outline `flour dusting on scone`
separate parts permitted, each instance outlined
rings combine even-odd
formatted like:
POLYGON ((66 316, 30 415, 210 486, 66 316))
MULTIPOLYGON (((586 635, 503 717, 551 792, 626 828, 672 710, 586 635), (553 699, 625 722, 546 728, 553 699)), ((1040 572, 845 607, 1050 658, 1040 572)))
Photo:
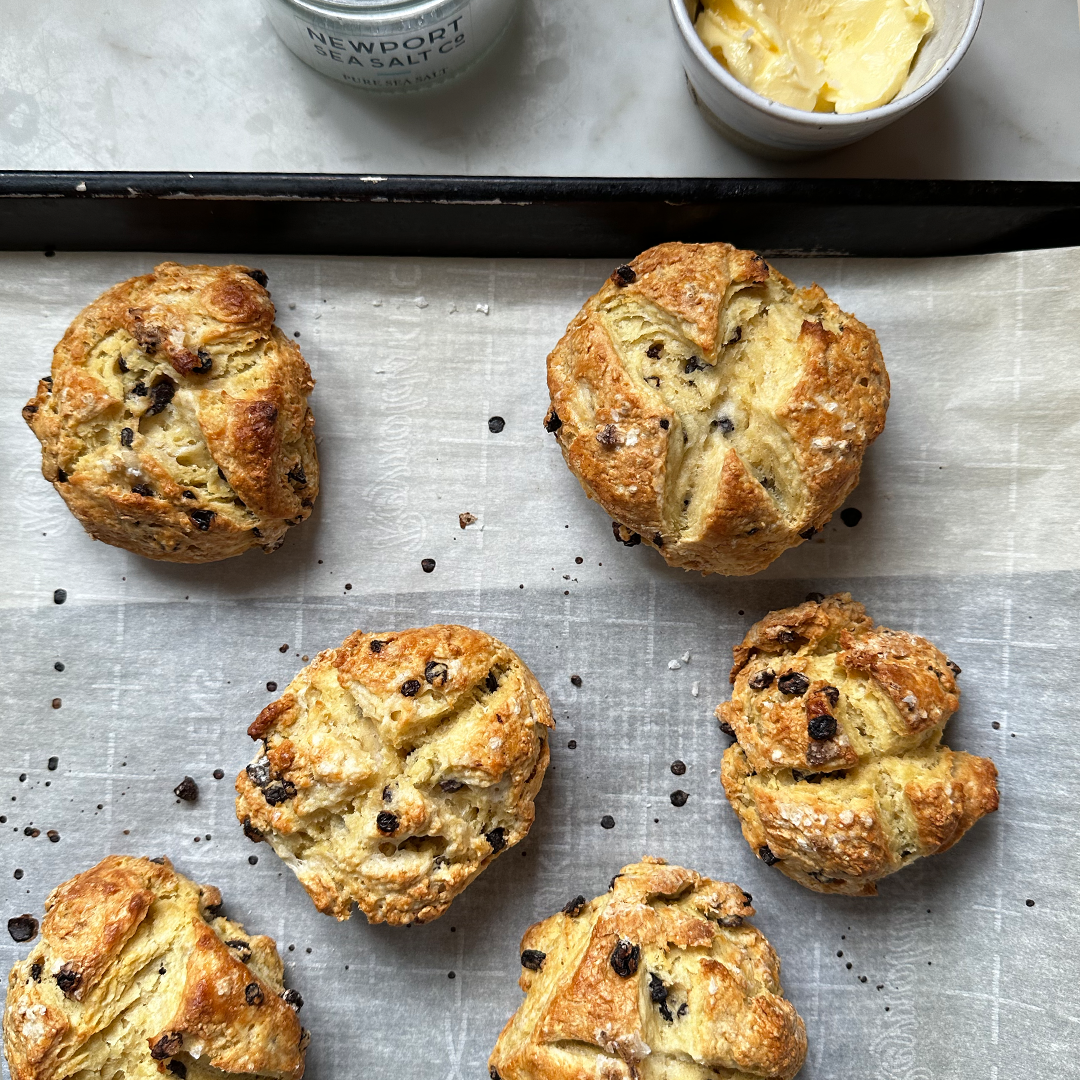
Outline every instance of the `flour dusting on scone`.
POLYGON ((202 563, 237 555, 253 547, 276 550, 288 530, 310 516, 320 484, 309 398, 314 383, 298 347, 274 325, 275 311, 262 270, 233 265, 216 267, 162 263, 149 274, 115 285, 79 314, 55 349, 51 371, 22 413, 42 446, 42 471, 91 537, 160 561, 202 563))
POLYGON ((615 538, 626 545, 653 545, 669 564, 708 573, 751 575, 822 528, 857 484, 865 450, 884 429, 890 384, 874 332, 840 308, 817 286, 799 290, 760 256, 722 244, 665 244, 650 249, 614 272, 599 292, 587 301, 547 360, 551 406, 544 422, 585 491, 612 516, 615 538))
POLYGON ((352 634, 339 648, 323 652, 296 676, 282 697, 266 707, 248 731, 263 747, 256 758, 237 779, 237 815, 250 839, 267 840, 300 880, 320 911, 348 919, 354 902, 370 921, 397 924, 430 921, 443 913, 457 894, 499 854, 525 838, 534 820, 534 801, 549 761, 548 730, 554 726, 548 699, 530 670, 506 645, 483 633, 461 626, 439 625, 402 631, 352 634))
POLYGON ((520 986, 527 997, 504 1028, 488 1063, 491 1080, 715 1080, 791 1080, 803 1065, 807 1047, 804 1023, 782 992, 779 959, 763 935, 745 920, 754 914, 750 896, 736 885, 713 881, 659 859, 646 858, 619 871, 606 894, 587 903, 583 895, 571 899, 559 913, 531 927, 522 938, 520 986))
POLYGON ((732 699, 716 709, 722 727, 738 740, 725 751, 721 777, 728 798, 740 819, 744 836, 760 859, 816 892, 874 895, 877 880, 922 856, 946 850, 982 816, 997 809, 996 769, 990 760, 955 751, 941 744, 944 725, 959 705, 958 668, 931 643, 914 634, 874 626, 862 606, 844 593, 770 613, 752 628, 734 652, 732 699))
POLYGON ((173 870, 169 860, 111 856, 56 888, 47 900, 40 941, 10 972, 4 1019, 4 1051, 13 1080, 110 1080, 175 1076, 188 1080, 226 1080, 230 1077, 300 1080, 309 1036, 295 1015, 303 1003, 297 991, 283 988, 283 966, 272 938, 246 933, 241 925, 219 915, 221 896, 216 888, 198 885, 173 870))

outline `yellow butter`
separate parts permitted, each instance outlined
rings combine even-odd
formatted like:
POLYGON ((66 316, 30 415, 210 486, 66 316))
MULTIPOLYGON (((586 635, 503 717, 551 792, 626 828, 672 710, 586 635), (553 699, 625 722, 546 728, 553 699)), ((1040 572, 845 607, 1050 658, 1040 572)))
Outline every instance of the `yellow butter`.
POLYGON ((808 111, 850 113, 866 110, 889 102, 902 87, 919 46, 935 23, 925 0, 706 0, 695 22, 696 31, 712 53, 742 84, 773 101, 808 111))

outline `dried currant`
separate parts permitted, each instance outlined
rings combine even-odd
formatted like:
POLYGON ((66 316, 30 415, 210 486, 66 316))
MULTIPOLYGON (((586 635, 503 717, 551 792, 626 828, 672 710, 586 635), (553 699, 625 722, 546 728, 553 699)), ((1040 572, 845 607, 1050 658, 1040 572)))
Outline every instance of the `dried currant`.
POLYGON ((448 668, 446 664, 438 661, 433 660, 427 663, 424 674, 425 680, 429 685, 434 685, 445 686, 448 678, 448 668))
POLYGON ((637 972, 641 953, 640 946, 632 943, 625 939, 620 939, 615 946, 610 956, 610 965, 617 975, 622 978, 630 978, 637 972))
POLYGON ((748 685, 751 689, 760 691, 769 687, 773 682, 775 678, 774 672, 769 669, 762 669, 748 679, 748 685))
POLYGON ((542 968, 546 955, 543 951, 529 949, 522 952, 520 958, 521 966, 527 969, 538 973, 542 968))
POLYGON ((790 696, 801 696, 805 694, 810 684, 810 680, 803 673, 792 671, 787 671, 778 678, 777 683, 778 689, 784 694, 790 696))
POLYGON ((576 917, 580 915, 587 902, 584 895, 578 895, 567 903, 561 910, 565 914, 571 917, 576 917))

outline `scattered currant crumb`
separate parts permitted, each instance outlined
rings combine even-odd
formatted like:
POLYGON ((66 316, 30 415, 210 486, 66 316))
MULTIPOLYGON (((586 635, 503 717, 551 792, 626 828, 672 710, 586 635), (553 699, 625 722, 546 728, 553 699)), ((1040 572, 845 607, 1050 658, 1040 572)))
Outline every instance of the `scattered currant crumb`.
POLYGON ((608 830, 613 829, 615 825, 615 819, 610 815, 604 815, 600 821, 601 827, 608 830))
POLYGON ((503 417, 495 415, 489 418, 488 423, 489 432, 493 433, 501 433, 505 427, 505 421, 503 417))
POLYGON ((279 648, 279 652, 284 654, 288 652, 289 648, 288 643, 283 643, 279 648))
POLYGON ((841 511, 840 516, 843 523, 849 528, 854 527, 859 524, 863 516, 861 511, 853 507, 848 507, 841 511))
POLYGON ((570 676, 571 683, 576 687, 581 687, 583 683, 581 676, 577 674, 574 674, 570 676))
POLYGON ((1035 907, 1035 901, 1030 898, 1025 901, 1026 907, 1035 907))
POLYGON ((62 672, 65 670, 65 666, 62 662, 58 662, 54 663, 54 670, 58 672, 62 672))
POLYGON ((269 692, 276 692, 278 688, 278 684, 273 681, 268 681, 266 684, 266 690, 269 692))
POLYGON ((991 724, 992 729, 999 730, 1001 725, 999 721, 993 721, 991 724))
POLYGON ((53 756, 48 759, 47 766, 48 771, 54 771, 58 768, 59 760, 57 756, 53 756))
POLYGON ((66 590, 62 588, 54 589, 53 598, 54 604, 61 605, 65 603, 68 595, 66 590))
POLYGON ((682 760, 678 760, 673 761, 670 767, 671 773, 678 776, 684 775, 688 769, 682 760))
POLYGON ((185 776, 179 784, 174 789, 174 794, 181 800, 189 802, 195 802, 198 798, 198 788, 197 784, 193 778, 189 776, 185 776))
POLYGON ((56 709, 60 709, 62 704, 61 698, 57 697, 52 699, 51 703, 51 707, 55 710, 56 709))
POLYGON ((577 748, 577 744, 576 740, 572 739, 567 742, 567 748, 572 750, 577 748))
POLYGON ((469 512, 463 512, 458 514, 459 525, 460 529, 464 530, 470 525, 474 524, 478 520, 476 516, 469 512))
POLYGON ((353 587, 352 583, 346 583, 344 587, 346 591, 351 591, 353 587))
POLYGON ((429 558, 421 559, 421 567, 424 573, 432 573, 436 567, 436 560, 429 558))
POLYGON ((222 769, 218 768, 213 771, 212 775, 215 780, 220 780, 224 778, 224 772, 222 769))
POLYGON ((687 801, 689 797, 689 793, 677 789, 670 794, 670 800, 672 805, 676 807, 682 807, 687 801))
POLYGON ((452 980, 456 978, 456 976, 454 971, 450 971, 449 973, 448 971, 448 979, 452 980))
POLYGON ((248 858, 248 863, 253 866, 258 863, 258 856, 254 855, 250 855, 248 858))

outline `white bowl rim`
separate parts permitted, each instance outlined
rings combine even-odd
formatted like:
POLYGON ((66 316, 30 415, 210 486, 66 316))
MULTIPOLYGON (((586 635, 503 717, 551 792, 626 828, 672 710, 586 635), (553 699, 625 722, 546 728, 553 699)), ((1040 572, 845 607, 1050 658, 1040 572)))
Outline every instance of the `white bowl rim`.
POLYGON ((857 126, 876 120, 886 120, 906 112, 933 94, 948 77, 966 53, 978 27, 983 12, 984 0, 975 0, 965 30, 955 49, 937 71, 913 92, 871 109, 850 113, 812 112, 777 103, 750 89, 733 76, 711 53, 694 28, 683 0, 669 0, 673 15, 684 38, 701 63, 726 89, 751 107, 785 120, 812 127, 837 128, 857 126))

